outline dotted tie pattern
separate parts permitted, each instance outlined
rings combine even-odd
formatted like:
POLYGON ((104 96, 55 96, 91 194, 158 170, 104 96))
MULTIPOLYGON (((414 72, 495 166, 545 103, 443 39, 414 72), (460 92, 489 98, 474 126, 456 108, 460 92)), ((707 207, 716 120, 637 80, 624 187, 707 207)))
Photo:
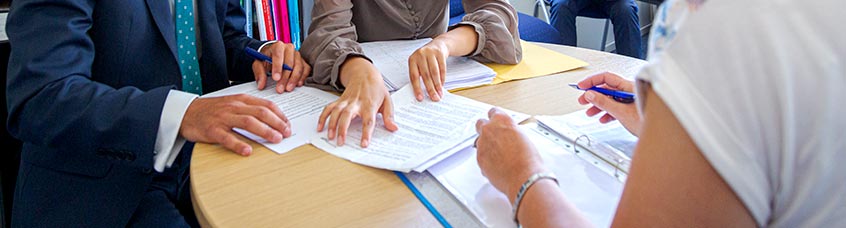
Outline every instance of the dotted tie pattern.
POLYGON ((196 48, 196 39, 194 29, 193 0, 176 0, 175 6, 176 42, 178 49, 178 58, 182 80, 182 90, 186 92, 202 95, 202 80, 199 71, 196 48))

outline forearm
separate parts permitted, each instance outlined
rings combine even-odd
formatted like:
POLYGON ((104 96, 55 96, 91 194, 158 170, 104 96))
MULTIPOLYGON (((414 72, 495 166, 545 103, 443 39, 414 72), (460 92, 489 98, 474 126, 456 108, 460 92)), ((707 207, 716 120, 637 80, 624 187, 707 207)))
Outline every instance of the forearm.
POLYGON ((308 37, 304 41, 300 50, 304 58, 312 67, 313 71, 312 76, 306 79, 306 84, 319 87, 323 89, 332 89, 342 92, 345 88, 340 78, 341 65, 351 58, 357 56, 364 56, 363 52, 358 43, 355 27, 350 22, 352 18, 352 2, 348 0, 342 1, 315 1, 313 12, 312 23, 309 29, 308 37))
POLYGON ((541 179, 530 187, 525 194, 519 207, 518 214, 518 221, 525 227, 590 227, 592 226, 579 211, 576 207, 567 200, 554 181, 550 179, 541 179))
POLYGON ((478 35, 475 51, 469 54, 473 59, 483 62, 491 62, 505 64, 514 64, 519 63, 522 58, 522 49, 520 41, 518 29, 517 12, 506 0, 462 0, 467 14, 458 24, 451 27, 451 31, 463 26, 470 26, 475 30, 478 35))
POLYGON ((471 25, 462 25, 451 30, 434 38, 432 42, 440 42, 448 48, 450 56, 465 56, 474 53, 478 43, 479 36, 471 25))

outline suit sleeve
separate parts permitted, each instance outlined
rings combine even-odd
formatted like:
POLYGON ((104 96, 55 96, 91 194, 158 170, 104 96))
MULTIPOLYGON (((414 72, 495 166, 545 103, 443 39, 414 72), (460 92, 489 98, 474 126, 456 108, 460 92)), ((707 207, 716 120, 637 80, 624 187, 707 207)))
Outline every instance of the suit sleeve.
POLYGON ((256 40, 247 36, 245 29, 246 18, 243 9, 240 5, 239 0, 227 0, 227 4, 223 34, 224 43, 226 50, 228 69, 228 73, 230 80, 243 82, 255 80, 253 75, 252 68, 253 59, 244 53, 244 48, 247 47, 257 50, 265 42, 256 40))
POLYGON ((518 28, 517 11, 505 0, 463 0, 462 3, 467 12, 460 22, 450 27, 450 29, 463 25, 469 25, 473 27, 479 36, 477 46, 474 52, 467 56, 481 62, 490 62, 504 64, 518 64, 522 58, 522 51, 518 28))
POLYGON ((92 26, 92 14, 95 0, 64 1, 31 0, 14 2, 12 11, 8 17, 7 30, 12 48, 8 72, 7 91, 9 115, 8 129, 12 135, 29 144, 58 148, 72 153, 61 156, 89 156, 103 149, 114 149, 131 152, 139 157, 132 165, 149 169, 152 159, 155 139, 162 108, 170 87, 161 87, 144 92, 134 87, 113 88, 90 79, 95 47, 87 32, 92 26))
POLYGON ((302 53, 305 58, 313 67, 313 76, 307 78, 306 83, 324 89, 332 89, 343 92, 344 88, 339 78, 340 68, 347 58, 353 56, 365 56, 357 40, 356 26, 351 22, 353 16, 352 9, 353 5, 350 0, 316 0, 312 13, 313 19, 308 36, 303 43, 302 53))

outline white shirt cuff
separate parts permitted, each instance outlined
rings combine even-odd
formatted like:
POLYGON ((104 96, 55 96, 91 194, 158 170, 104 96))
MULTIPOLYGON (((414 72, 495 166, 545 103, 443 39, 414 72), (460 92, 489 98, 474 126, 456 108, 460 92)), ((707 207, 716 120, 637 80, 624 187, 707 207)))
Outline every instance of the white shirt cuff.
POLYGON ((266 42, 259 47, 256 51, 261 52, 261 50, 265 47, 277 42, 280 42, 277 40, 274 40, 266 42))
POLYGON ((158 172, 163 172, 166 167, 171 167, 176 158, 186 141, 184 138, 179 135, 179 131, 183 117, 189 106, 198 96, 196 94, 188 93, 176 90, 170 90, 166 99, 161 116, 154 149, 154 169, 158 172))

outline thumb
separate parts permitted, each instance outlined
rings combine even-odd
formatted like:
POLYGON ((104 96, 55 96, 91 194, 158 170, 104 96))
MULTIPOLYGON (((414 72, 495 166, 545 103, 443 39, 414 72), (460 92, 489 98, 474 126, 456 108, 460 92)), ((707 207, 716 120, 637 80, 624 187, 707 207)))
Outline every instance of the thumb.
POLYGON ((607 96, 594 91, 586 91, 585 96, 586 100, 598 108, 606 112, 612 116, 616 117, 621 112, 626 109, 626 104, 618 102, 607 96))

